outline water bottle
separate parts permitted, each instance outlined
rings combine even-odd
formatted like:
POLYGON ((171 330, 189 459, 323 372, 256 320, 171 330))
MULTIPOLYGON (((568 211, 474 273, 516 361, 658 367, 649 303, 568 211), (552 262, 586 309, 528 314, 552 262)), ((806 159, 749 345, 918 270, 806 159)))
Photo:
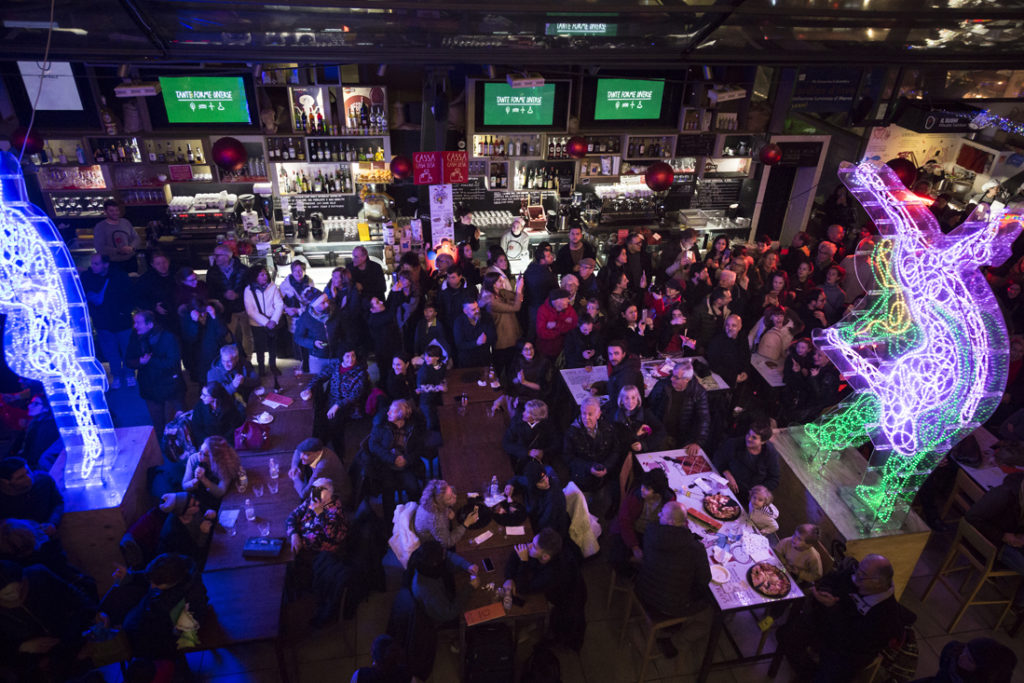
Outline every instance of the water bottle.
POLYGON ((488 497, 493 500, 497 498, 499 493, 499 485, 497 476, 493 475, 491 479, 490 484, 488 491, 488 497))
POLYGON ((239 470, 237 484, 237 488, 238 492, 243 493, 247 490, 248 484, 248 478, 244 467, 240 467, 239 470))
POLYGON ((244 502, 244 507, 247 520, 251 522, 255 520, 256 516, 255 509, 250 499, 246 498, 244 502))
POLYGON ((269 463, 269 473, 271 478, 275 479, 279 477, 279 466, 275 458, 270 458, 269 463))

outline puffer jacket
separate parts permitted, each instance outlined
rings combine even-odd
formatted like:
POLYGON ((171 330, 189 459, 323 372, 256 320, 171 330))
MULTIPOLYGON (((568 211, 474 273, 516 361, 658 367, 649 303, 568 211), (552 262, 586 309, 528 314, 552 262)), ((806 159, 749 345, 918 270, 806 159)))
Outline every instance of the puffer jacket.
POLYGON ((572 481, 584 492, 594 491, 609 481, 617 481, 618 471, 622 461, 623 449, 619 441, 616 428, 610 421, 603 417, 599 418, 595 434, 592 438, 583 423, 581 417, 577 417, 565 432, 563 443, 563 457, 569 468, 572 481), (607 470, 607 474, 600 478, 593 475, 590 470, 595 464, 602 464, 607 470))

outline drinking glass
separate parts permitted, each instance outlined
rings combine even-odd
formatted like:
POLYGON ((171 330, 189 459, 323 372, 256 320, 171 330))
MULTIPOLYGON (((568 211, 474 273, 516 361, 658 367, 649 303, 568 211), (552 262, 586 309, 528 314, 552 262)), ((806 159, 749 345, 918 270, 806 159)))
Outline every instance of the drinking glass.
POLYGON ((256 497, 262 497, 264 493, 264 484, 253 484, 252 487, 254 493, 256 497))
POLYGON ((277 494, 279 489, 279 478, 271 478, 267 483, 267 487, 271 494, 277 494))
POLYGON ((265 537, 269 536, 270 532, 271 524, 269 520, 262 520, 262 519, 256 523, 261 537, 265 537))

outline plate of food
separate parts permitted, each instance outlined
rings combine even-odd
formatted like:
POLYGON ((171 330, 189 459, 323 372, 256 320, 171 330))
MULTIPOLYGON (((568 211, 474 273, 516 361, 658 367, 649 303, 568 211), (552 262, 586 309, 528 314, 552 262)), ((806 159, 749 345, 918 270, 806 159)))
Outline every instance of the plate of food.
POLYGON ((727 583, 731 577, 730 573, 727 568, 721 565, 713 565, 711 568, 711 579, 713 582, 721 585, 727 583))
POLYGON ((527 518, 527 513, 524 505, 515 501, 503 501, 490 508, 493 520, 503 526, 518 526, 524 523, 527 518))
POLYGON ((771 598, 782 598, 789 594, 791 587, 791 580, 782 567, 768 562, 758 562, 751 566, 747 574, 747 581, 755 591, 763 596, 771 598))
POLYGON ((469 502, 457 511, 456 518, 459 523, 462 524, 472 511, 476 509, 478 513, 478 520, 473 524, 466 527, 470 530, 477 530, 485 527, 490 523, 491 517, 491 513, 489 509, 482 504, 469 502))
POLYGON ((742 510, 739 503, 723 493, 706 495, 703 500, 703 505, 706 512, 714 518, 723 521, 732 521, 739 518, 742 510))

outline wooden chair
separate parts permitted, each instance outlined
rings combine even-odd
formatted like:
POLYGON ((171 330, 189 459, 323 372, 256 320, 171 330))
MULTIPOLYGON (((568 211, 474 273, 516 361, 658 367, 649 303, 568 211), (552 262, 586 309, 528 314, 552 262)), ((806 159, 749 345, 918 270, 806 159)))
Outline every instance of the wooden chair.
POLYGON ((990 599, 976 599, 984 584, 999 578, 1012 578, 1019 579, 1020 575, 1015 571, 997 567, 998 548, 994 545, 979 531, 965 520, 961 518, 957 531, 956 537, 939 570, 928 586, 921 600, 926 599, 938 581, 959 599, 963 597, 962 593, 974 572, 981 575, 974 587, 963 601, 947 631, 948 634, 955 628, 968 607, 979 605, 1005 605, 1003 610, 994 628, 998 629, 1009 611, 1013 601, 1013 595, 996 600, 990 599), (953 586, 946 576, 960 572, 965 572, 964 580, 958 586, 953 586))
POLYGON ((638 683, 643 683, 649 663, 659 655, 654 652, 655 641, 660 632, 694 619, 700 613, 684 616, 658 620, 657 616, 650 613, 636 595, 635 590, 629 587, 627 604, 620 633, 620 643, 624 638, 630 621, 634 620, 633 613, 634 605, 639 608, 640 615, 638 618, 646 631, 646 635, 639 676, 638 683))
POLYGON ((606 604, 606 609, 610 610, 612 605, 613 598, 616 593, 620 593, 627 596, 627 609, 628 607, 628 597, 632 590, 632 582, 627 578, 621 575, 613 568, 609 586, 606 604))
POLYGON ((984 495, 984 490, 962 468, 958 469, 953 489, 940 514, 940 519, 947 520, 952 507, 956 505, 960 510, 961 517, 968 510, 984 495))

